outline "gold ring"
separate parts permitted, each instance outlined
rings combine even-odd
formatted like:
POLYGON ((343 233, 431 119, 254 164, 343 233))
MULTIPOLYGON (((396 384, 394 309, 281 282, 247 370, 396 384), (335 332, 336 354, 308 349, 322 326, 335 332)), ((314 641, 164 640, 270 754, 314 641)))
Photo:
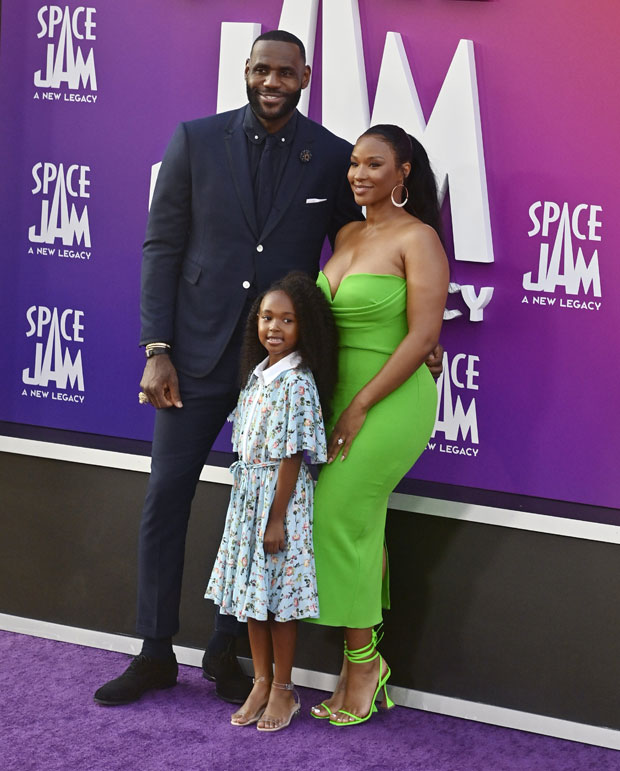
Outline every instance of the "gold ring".
POLYGON ((145 404, 149 403, 149 399, 147 395, 142 390, 138 395, 139 403, 141 404, 145 404))

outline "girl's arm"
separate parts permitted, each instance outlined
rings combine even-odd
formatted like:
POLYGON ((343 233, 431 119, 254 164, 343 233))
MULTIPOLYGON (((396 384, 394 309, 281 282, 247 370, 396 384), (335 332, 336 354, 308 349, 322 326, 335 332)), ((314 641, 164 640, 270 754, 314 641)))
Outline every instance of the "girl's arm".
POLYGON ((415 228, 408 241, 403 258, 405 276, 407 283, 407 315, 409 331, 378 373, 359 391, 339 418, 330 438, 328 450, 328 463, 332 463, 342 449, 341 461, 345 459, 355 437, 363 425, 368 410, 407 380, 423 363, 438 342, 448 290, 449 274, 447 259, 439 238, 432 228, 426 226, 415 228), (344 443, 338 444, 338 438, 344 439, 344 443))
POLYGON ((279 466, 276 489, 264 535, 264 553, 272 554, 284 549, 285 541, 284 521, 289 502, 297 481, 304 452, 300 452, 290 457, 282 459, 279 466))

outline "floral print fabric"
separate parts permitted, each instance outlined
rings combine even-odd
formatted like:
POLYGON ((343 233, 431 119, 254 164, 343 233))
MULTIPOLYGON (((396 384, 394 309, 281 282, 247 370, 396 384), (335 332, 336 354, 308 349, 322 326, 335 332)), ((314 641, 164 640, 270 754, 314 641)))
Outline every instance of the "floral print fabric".
POLYGON ((233 420, 233 449, 239 453, 239 461, 232 466, 233 484, 223 535, 205 596, 220 606, 222 612, 245 622, 248 617, 265 621, 270 611, 278 622, 319 616, 312 537, 312 513, 314 484, 306 463, 302 462, 295 489, 289 502, 285 522, 285 549, 275 554, 264 554, 263 538, 276 488, 280 460, 305 449, 312 462, 326 462, 326 440, 318 394, 312 373, 301 366, 283 370, 270 384, 253 374, 241 394, 236 408, 228 420, 233 420))

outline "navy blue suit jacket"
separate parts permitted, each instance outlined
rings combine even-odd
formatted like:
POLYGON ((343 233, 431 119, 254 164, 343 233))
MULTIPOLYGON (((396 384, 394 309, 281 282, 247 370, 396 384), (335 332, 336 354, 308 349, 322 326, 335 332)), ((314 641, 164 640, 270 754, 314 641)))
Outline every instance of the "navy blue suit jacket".
POLYGON ((213 371, 230 341, 251 289, 261 292, 292 269, 300 269, 315 277, 326 234, 332 242, 341 226, 354 219, 362 219, 346 178, 352 146, 299 113, 296 133, 271 211, 261 233, 257 230, 252 182, 248 160, 247 139, 243 129, 244 108, 178 125, 164 156, 152 200, 143 252, 141 307, 141 344, 158 341, 172 343, 175 367, 187 374, 201 378, 213 371))

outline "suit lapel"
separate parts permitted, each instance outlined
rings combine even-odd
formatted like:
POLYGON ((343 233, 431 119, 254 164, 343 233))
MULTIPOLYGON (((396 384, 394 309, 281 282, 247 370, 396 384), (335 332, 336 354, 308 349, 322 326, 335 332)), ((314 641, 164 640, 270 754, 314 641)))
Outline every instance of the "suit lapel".
POLYGON ((251 179, 247 146, 247 140, 243 128, 244 108, 240 108, 231 119, 225 130, 224 141, 228 163, 230 168, 233 185, 238 197, 244 214, 250 228, 256 237, 258 237, 258 231, 256 219, 252 180, 251 179))
POLYGON ((293 200, 311 162, 316 162, 312 158, 304 163, 300 157, 303 151, 310 151, 311 156, 314 138, 311 129, 312 123, 299 113, 296 133, 270 212, 262 232, 258 239, 262 241, 269 235, 278 224, 293 200))

